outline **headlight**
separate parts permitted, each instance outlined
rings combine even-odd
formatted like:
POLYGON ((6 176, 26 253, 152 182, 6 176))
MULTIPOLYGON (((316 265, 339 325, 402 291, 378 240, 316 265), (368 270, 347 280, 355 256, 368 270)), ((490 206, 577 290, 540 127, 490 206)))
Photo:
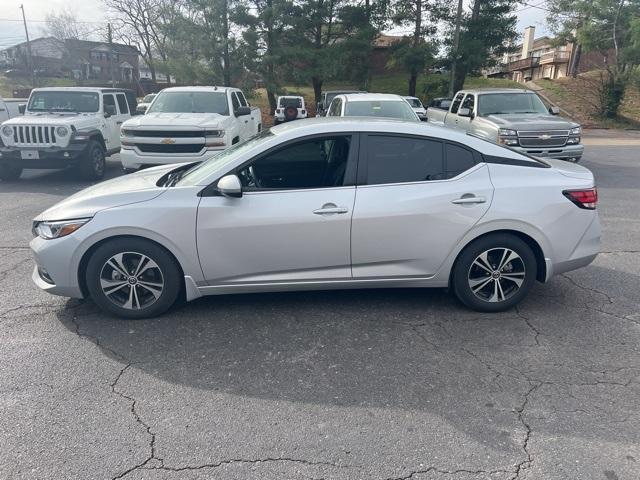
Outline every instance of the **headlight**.
POLYGON ((121 136, 134 136, 135 134, 135 132, 133 130, 129 129, 121 129, 121 136))
POLYGON ((499 135, 504 136, 516 136, 517 134, 516 130, 510 129, 504 129, 500 128, 499 131, 499 135))
POLYGON ((2 129, 2 133, 3 135, 8 137, 13 136, 13 128, 9 126, 4 126, 2 129))
POLYGON ((581 133, 581 127, 571 128, 570 133, 572 135, 580 135, 581 133))
POLYGON ((225 135, 225 131, 223 130, 205 130, 204 133, 205 136, 210 137, 222 137, 225 135))
POLYGON ((60 136, 61 137, 67 136, 69 132, 69 130, 68 128, 63 126, 60 126, 56 128, 56 135, 60 136))
POLYGON ((34 222, 33 229, 34 236, 38 236, 46 240, 60 238, 68 235, 74 232, 90 220, 90 218, 84 218, 80 219, 76 219, 63 221, 57 221, 49 222, 45 221, 39 222, 34 222))

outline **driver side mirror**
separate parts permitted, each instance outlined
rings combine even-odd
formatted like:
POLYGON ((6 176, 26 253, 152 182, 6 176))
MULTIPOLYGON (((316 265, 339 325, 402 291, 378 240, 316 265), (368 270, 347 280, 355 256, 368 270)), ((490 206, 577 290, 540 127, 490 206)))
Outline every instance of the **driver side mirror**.
POLYGON ((217 185, 217 189, 219 193, 226 197, 238 198, 242 197, 242 186, 240 180, 238 176, 234 174, 230 174, 223 177, 218 181, 217 185))
POLYGON ((560 108, 556 106, 551 106, 549 109, 549 113, 552 115, 559 115, 560 113, 560 108))
POLYGON ((471 112, 469 108, 460 108, 457 113, 459 117, 471 117, 471 112))
POLYGON ((19 103, 18 108, 20 114, 24 114, 26 110, 26 104, 20 104, 19 103))
POLYGON ((251 108, 246 106, 241 106, 237 108, 234 113, 236 117, 248 115, 252 114, 251 113, 251 108))

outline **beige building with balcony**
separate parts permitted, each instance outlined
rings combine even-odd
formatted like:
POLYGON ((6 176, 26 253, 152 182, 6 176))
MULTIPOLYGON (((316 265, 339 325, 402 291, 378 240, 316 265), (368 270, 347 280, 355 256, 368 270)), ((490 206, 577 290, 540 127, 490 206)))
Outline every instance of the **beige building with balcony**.
POLYGON ((567 76, 573 50, 573 44, 567 44, 560 46, 553 46, 553 39, 546 36, 535 39, 535 27, 531 26, 525 29, 522 44, 515 46, 516 52, 505 55, 499 66, 485 72, 485 76, 504 77, 521 82, 539 79, 555 79, 567 76))

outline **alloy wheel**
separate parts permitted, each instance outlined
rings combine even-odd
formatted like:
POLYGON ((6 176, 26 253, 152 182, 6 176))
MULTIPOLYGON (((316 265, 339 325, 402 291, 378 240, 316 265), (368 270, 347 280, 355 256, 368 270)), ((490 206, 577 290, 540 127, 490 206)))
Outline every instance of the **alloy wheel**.
POLYGON ((123 252, 111 256, 103 265, 100 275, 100 286, 105 297, 119 307, 130 310, 138 310, 149 307, 156 302, 163 292, 164 288, 164 276, 158 264, 148 256, 137 252, 123 252))
POLYGON ((525 263, 518 253, 508 248, 493 248, 478 255, 472 263, 468 273, 468 283, 471 290, 476 297, 486 302, 503 302, 517 293, 525 280, 526 274, 525 263))

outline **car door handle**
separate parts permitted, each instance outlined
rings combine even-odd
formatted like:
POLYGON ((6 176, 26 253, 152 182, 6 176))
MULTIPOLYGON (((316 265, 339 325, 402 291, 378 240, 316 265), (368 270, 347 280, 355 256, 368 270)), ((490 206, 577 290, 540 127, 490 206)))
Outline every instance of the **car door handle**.
POLYGON ((474 204, 485 203, 486 201, 485 197, 475 196, 470 196, 466 197, 462 197, 458 199, 452 200, 452 202, 450 203, 457 204, 474 204))
POLYGON ((314 210, 313 213, 319 215, 341 214, 348 213, 348 208, 344 207, 339 207, 334 204, 325 204, 319 209, 314 210))
POLYGON ((117 121, 116 124, 118 125, 120 125, 124 122, 122 121, 117 121))

